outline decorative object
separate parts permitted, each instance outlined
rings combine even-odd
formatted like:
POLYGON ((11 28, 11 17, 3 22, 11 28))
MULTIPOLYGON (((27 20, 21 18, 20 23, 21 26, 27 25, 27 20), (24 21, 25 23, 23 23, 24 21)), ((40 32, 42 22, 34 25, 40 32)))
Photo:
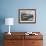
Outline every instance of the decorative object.
POLYGON ((25 35, 39 35, 37 33, 27 32, 26 31, 25 35))
POLYGON ((5 25, 9 25, 9 30, 8 34, 11 35, 10 30, 10 25, 13 25, 14 23, 14 19, 12 18, 5 18, 5 25))
POLYGON ((19 9, 19 23, 36 23, 36 9, 19 9))

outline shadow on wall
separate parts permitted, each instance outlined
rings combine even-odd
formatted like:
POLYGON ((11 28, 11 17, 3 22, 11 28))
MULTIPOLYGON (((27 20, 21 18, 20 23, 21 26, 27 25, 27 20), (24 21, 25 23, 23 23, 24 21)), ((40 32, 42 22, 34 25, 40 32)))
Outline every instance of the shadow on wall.
POLYGON ((2 26, 5 22, 5 17, 4 16, 0 16, 0 46, 3 46, 3 35, 4 33, 2 31, 2 26))

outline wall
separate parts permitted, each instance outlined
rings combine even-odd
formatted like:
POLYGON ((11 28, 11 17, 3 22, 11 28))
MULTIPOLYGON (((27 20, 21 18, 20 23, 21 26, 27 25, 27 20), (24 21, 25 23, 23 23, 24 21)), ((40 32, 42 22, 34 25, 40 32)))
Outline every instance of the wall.
MULTIPOLYGON (((13 17, 15 19, 15 23, 14 26, 11 26, 11 31, 14 32, 15 31, 16 32, 21 31, 19 32, 31 31, 29 32, 34 31, 32 32, 38 31, 39 33, 39 31, 43 33, 45 35, 46 35, 45 31, 46 33, 46 0, 0 0, 0 17, 2 18, 13 17), (31 8, 36 9, 36 24, 19 24, 18 21, 18 15, 19 17, 18 13, 18 9, 22 9, 20 8, 24 8, 33 9, 31 8)), ((0 23, 1 27, 0 25, 0 31, 2 32, 6 32, 7 31, 8 33, 8 26, 7 26, 4 24, 1 25, 0 23)), ((45 38, 45 40, 46 40, 46 39, 45 38)), ((46 45, 46 42, 45 43, 46 45)))
MULTIPOLYGON (((1 0, 1 15, 0 16, 4 16, 5 18, 8 17, 13 17, 15 20, 15 24, 16 25, 12 26, 11 31, 36 31, 45 32, 46 30, 46 25, 45 27, 46 21, 45 22, 46 17, 45 14, 46 16, 46 5, 45 7, 46 1, 44 0, 45 1, 41 0, 43 1, 37 0, 1 0), (27 8, 32 9, 32 8, 36 9, 36 24, 19 24, 18 21, 18 15, 19 17, 18 13, 18 9, 22 9, 20 8, 27 8), (13 30, 13 28, 14 28, 14 29, 13 30)), ((5 25, 3 25, 1 30, 3 31, 1 32, 9 31, 6 29, 9 28, 5 25), (7 27, 8 28, 6 28, 6 27, 7 27)))

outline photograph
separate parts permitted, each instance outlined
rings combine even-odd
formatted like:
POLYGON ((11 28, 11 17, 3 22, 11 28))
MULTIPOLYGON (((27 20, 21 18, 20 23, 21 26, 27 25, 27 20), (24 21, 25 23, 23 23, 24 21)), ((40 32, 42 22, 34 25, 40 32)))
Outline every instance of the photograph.
POLYGON ((36 9, 19 9, 19 23, 36 23, 36 9))

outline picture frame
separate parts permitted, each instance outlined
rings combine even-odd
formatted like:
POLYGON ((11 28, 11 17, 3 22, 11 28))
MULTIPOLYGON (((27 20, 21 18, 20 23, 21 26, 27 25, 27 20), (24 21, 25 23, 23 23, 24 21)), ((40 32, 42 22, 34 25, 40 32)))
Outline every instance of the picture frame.
POLYGON ((19 9, 19 23, 36 23, 36 9, 19 9))

